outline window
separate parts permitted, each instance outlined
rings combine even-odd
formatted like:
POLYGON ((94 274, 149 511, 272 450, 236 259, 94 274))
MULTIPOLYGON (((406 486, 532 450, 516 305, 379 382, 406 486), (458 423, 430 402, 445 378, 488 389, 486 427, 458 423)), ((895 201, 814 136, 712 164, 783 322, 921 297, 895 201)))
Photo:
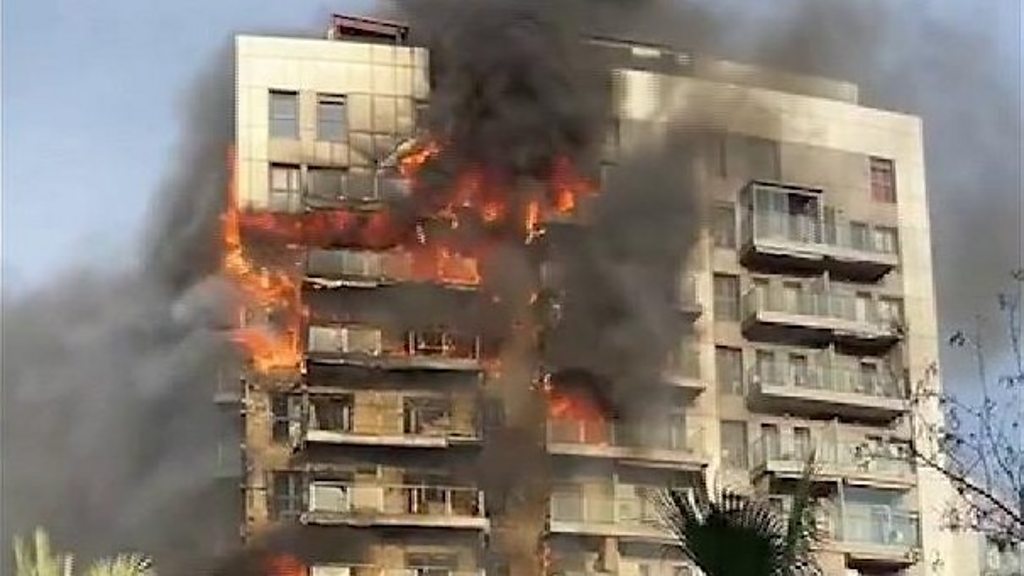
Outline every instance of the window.
POLYGON ((728 468, 743 469, 748 468, 747 449, 747 438, 746 423, 741 421, 722 421, 720 429, 721 439, 721 456, 723 465, 728 468))
POLYGON ((738 349, 722 347, 716 347, 716 370, 719 393, 725 395, 744 395, 743 370, 743 360, 742 351, 738 349))
POLYGON ((882 322, 899 325, 903 324, 904 315, 903 313, 902 302, 898 299, 883 297, 878 300, 878 313, 882 322))
POLYGON ((325 430, 343 433, 352 432, 354 395, 350 394, 337 396, 315 397, 310 400, 309 427, 315 430, 325 430))
POLYGON ((271 499, 269 507, 269 512, 272 519, 291 519, 296 518, 302 513, 304 488, 301 473, 292 471, 276 471, 271 473, 271 499))
POLYGON ((763 383, 776 383, 778 376, 775 369, 774 352, 767 350, 757 350, 755 356, 756 373, 763 383))
POLYGON ((720 205, 715 208, 713 231, 714 247, 733 249, 736 247, 736 233, 735 210, 734 205, 720 205))
POLYGON ((271 397, 271 409, 273 421, 272 426, 272 439, 276 442, 287 442, 290 438, 290 434, 293 422, 299 421, 298 414, 299 410, 298 399, 282 394, 278 394, 271 397))
POLYGON ((345 96, 319 95, 317 105, 317 139, 322 141, 339 142, 344 141, 347 130, 347 112, 345 96))
POLYGON ((310 167, 307 172, 307 191, 309 200, 319 200, 323 202, 329 202, 336 201, 345 197, 347 174, 347 170, 334 168, 316 168, 310 167))
POLYGON ((810 429, 805 427, 794 427, 794 447, 795 457, 802 460, 808 458, 813 448, 811 437, 810 429))
POLYGON ((301 202, 300 183, 300 171, 299 166, 271 164, 269 171, 269 207, 272 212, 299 212, 301 202))
POLYGON ((851 247, 858 250, 866 250, 869 245, 869 238, 868 228, 866 224, 858 222, 850 222, 851 243, 851 247))
POLYGON ((298 94, 294 92, 271 91, 269 102, 269 115, 270 137, 284 139, 298 139, 298 94))
POLYGON ((735 276, 721 275, 714 275, 714 315, 716 320, 723 321, 739 321, 740 296, 739 291, 739 278, 735 276))
POLYGON ((807 355, 791 353, 789 356, 790 371, 791 381, 792 385, 800 387, 808 387, 812 385, 810 374, 808 358, 807 355))
POLYGON ((769 423, 761 424, 761 435, 763 444, 762 448, 764 452, 763 456, 767 459, 778 459, 781 453, 781 447, 780 432, 777 425, 769 423))
POLYGON ((886 159, 872 157, 870 160, 870 180, 871 196, 874 201, 885 203, 896 203, 896 194, 893 161, 886 159))
POLYGON ((895 228, 885 227, 877 227, 874 231, 874 248, 879 251, 884 253, 895 254, 899 254, 898 239, 898 233, 895 228))

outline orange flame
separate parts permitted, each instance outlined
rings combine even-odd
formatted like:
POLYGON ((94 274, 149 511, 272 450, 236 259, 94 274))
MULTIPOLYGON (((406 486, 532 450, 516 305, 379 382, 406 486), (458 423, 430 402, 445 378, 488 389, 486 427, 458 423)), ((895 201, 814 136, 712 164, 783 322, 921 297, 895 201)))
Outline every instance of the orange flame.
POLYGON ((286 554, 270 557, 266 564, 267 572, 267 576, 306 576, 310 573, 308 567, 300 560, 294 556, 286 554))
POLYGON ((273 329, 249 326, 241 326, 232 333, 232 340, 246 350, 256 370, 263 373, 278 368, 295 368, 301 360, 298 338, 301 324, 301 302, 298 284, 286 273, 256 267, 245 255, 242 241, 241 228, 242 217, 237 204, 235 158, 234 151, 230 150, 228 156, 229 180, 227 194, 227 205, 222 220, 222 273, 241 293, 245 301, 239 315, 244 319, 246 306, 267 310, 280 310, 285 312, 287 326, 282 334, 275 334, 273 329))

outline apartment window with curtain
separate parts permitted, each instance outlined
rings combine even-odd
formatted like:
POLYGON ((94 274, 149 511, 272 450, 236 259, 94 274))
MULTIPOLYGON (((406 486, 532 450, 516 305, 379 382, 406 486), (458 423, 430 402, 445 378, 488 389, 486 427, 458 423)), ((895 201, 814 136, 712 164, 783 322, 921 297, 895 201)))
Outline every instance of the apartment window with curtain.
POLYGON ((723 465, 728 468, 739 469, 746 469, 748 465, 746 423, 741 421, 722 421, 720 426, 721 456, 723 465))
POLYGON ((873 201, 883 203, 896 203, 896 194, 894 166, 891 160, 876 157, 870 158, 870 182, 871 196, 873 201))
POLYGON ((744 395, 743 371, 743 358, 742 351, 734 348, 716 347, 716 371, 719 392, 723 395, 744 395))
POLYGON ((723 321, 738 321, 740 317, 740 293, 739 278, 736 276, 715 274, 714 279, 714 316, 716 320, 723 321))
POLYGON ((713 236, 714 246, 720 248, 732 249, 736 248, 737 238, 736 230, 735 207, 731 204, 723 204, 715 207, 713 226, 713 236))
POLYGON ((271 138, 288 139, 297 139, 299 135, 298 122, 298 93, 293 91, 270 91, 269 98, 269 126, 271 138))
POLYGON ((319 95, 317 103, 317 139, 322 141, 339 142, 344 141, 347 131, 347 116, 346 97, 337 95, 319 95))

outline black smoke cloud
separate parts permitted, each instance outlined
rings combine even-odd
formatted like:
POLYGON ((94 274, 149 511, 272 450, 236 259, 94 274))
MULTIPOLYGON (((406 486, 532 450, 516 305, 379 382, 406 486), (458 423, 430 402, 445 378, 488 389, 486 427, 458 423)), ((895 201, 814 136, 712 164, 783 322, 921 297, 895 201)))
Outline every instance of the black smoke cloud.
POLYGON ((40 524, 51 531, 57 544, 75 552, 82 562, 97 555, 136 549, 153 555, 164 567, 208 553, 224 527, 208 520, 219 515, 235 524, 231 502, 215 478, 220 422, 212 395, 218 372, 232 353, 210 313, 221 308, 223 291, 214 277, 218 260, 216 235, 226 187, 225 153, 232 138, 232 91, 229 59, 219 58, 190 93, 185 113, 187 132, 171 177, 160 189, 137 265, 119 272, 83 270, 56 274, 37 292, 3 304, 3 469, 4 543, 40 524))

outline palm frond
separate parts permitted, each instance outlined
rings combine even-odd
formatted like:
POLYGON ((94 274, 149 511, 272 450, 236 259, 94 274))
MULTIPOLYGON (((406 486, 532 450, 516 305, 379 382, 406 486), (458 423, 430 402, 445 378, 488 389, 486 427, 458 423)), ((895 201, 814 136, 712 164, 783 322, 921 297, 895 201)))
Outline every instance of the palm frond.
POLYGON ((811 472, 809 466, 794 502, 795 520, 792 514, 788 521, 773 508, 768 500, 727 490, 717 491, 712 495, 701 478, 690 488, 665 491, 657 503, 664 525, 673 533, 683 554, 708 576, 805 576, 821 574, 811 551, 814 538, 813 526, 814 508, 809 489, 811 472))
POLYGON ((84 576, 156 576, 152 561, 149 557, 139 554, 121 554, 113 557, 100 560, 91 565, 84 576))
POLYGON ((48 533, 41 528, 36 528, 32 542, 28 544, 16 535, 13 542, 15 561, 15 571, 17 576, 62 576, 69 571, 71 564, 71 556, 53 552, 48 533))

